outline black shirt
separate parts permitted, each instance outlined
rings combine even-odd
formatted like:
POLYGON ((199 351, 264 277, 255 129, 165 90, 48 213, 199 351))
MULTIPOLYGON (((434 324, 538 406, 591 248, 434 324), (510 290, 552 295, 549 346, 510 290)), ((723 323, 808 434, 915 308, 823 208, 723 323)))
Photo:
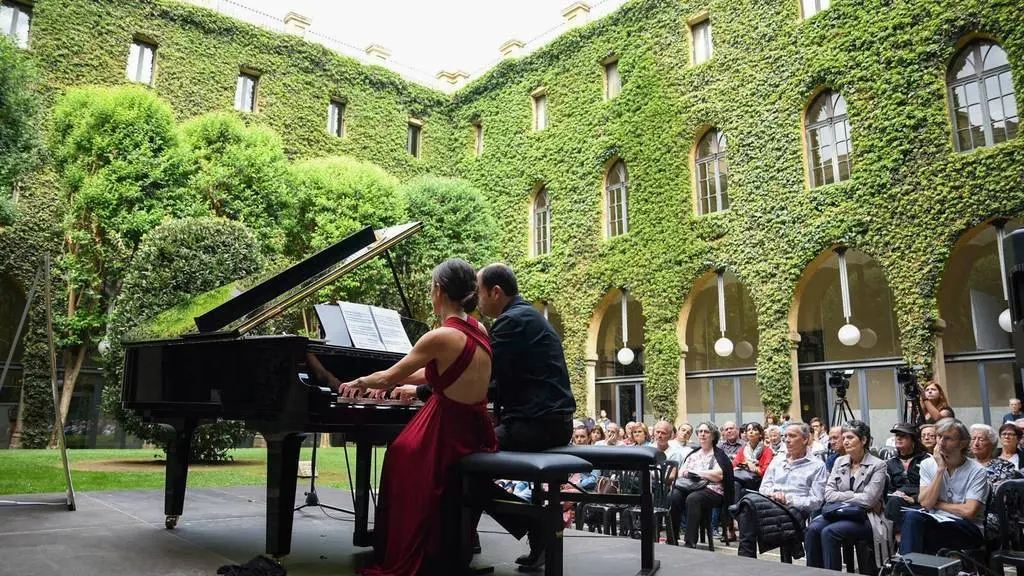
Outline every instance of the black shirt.
POLYGON ((490 335, 493 355, 491 384, 495 401, 502 409, 501 420, 531 418, 556 414, 571 415, 577 407, 571 389, 561 339, 541 312, 517 295, 508 304, 492 325, 490 335))
POLYGON ((916 503, 918 494, 920 490, 920 465, 922 461, 930 457, 930 455, 923 451, 915 454, 909 459, 910 463, 909 468, 905 470, 899 455, 892 457, 886 461, 887 471, 889 478, 889 485, 887 492, 901 491, 908 495, 913 497, 916 503))

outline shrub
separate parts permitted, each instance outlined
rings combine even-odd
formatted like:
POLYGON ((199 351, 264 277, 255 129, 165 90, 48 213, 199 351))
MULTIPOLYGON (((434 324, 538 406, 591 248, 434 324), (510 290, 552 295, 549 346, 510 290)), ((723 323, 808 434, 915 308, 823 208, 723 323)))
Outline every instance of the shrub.
MULTIPOLYGON (((115 416, 128 432, 146 440, 166 446, 170 437, 165 429, 143 422, 137 414, 122 410, 119 402, 123 367, 125 339, 170 337, 178 334, 155 333, 152 325, 145 324, 147 319, 192 297, 257 272, 261 264, 259 244, 253 234, 240 223, 218 218, 205 217, 170 221, 158 227, 144 237, 124 279, 124 285, 112 311, 107 333, 110 349, 105 359, 107 379, 103 397, 105 411, 115 416)), ((247 434, 241 422, 219 422, 201 428, 194 436, 190 461, 218 461, 226 458, 226 451, 240 442, 247 434)))

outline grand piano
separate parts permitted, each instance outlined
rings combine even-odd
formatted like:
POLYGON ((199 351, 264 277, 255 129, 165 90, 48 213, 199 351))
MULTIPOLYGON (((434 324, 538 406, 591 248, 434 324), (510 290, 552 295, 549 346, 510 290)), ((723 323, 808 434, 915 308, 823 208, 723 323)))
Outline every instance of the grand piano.
POLYGON ((183 512, 190 445, 196 426, 219 419, 244 421, 248 429, 260 432, 267 442, 267 493, 266 554, 279 557, 289 554, 300 445, 308 432, 342 433, 356 444, 355 515, 353 543, 359 547, 373 544, 368 526, 372 447, 392 441, 415 413, 416 407, 394 401, 353 401, 342 399, 325 383, 317 363, 343 382, 394 365, 404 354, 342 347, 296 335, 254 335, 254 331, 360 265, 382 254, 387 260, 397 284, 398 278, 387 250, 419 231, 423 224, 416 222, 377 231, 367 227, 195 318, 196 332, 174 338, 126 343, 122 391, 122 407, 138 412, 145 420, 174 429, 167 451, 165 490, 165 526, 172 530, 183 512))

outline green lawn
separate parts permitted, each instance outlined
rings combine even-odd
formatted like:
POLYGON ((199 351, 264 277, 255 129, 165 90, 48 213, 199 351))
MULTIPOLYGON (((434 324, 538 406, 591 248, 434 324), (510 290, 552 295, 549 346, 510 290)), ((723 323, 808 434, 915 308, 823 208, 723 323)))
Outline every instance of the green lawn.
MULTIPOLYGON (((76 491, 98 491, 136 489, 162 489, 164 485, 164 453, 160 450, 132 450, 99 449, 95 450, 68 450, 72 471, 72 478, 76 491)), ((1 450, 0 455, 0 495, 60 492, 64 491, 64 481, 59 450, 1 450)), ((232 450, 233 461, 226 464, 189 466, 188 487, 223 487, 245 485, 264 485, 266 476, 266 449, 253 448, 232 450)), ((318 449, 318 485, 345 489, 349 486, 342 447, 318 449)), ((349 460, 354 478, 355 470, 355 447, 348 447, 349 460)), ((378 448, 377 459, 378 477, 383 458, 383 448, 378 448)), ((303 448, 300 460, 310 460, 311 448, 303 448)))

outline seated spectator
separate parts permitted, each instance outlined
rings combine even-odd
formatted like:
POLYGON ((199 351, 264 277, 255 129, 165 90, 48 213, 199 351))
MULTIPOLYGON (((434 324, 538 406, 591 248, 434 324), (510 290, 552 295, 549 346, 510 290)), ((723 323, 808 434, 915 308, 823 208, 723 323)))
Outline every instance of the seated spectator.
POLYGON ((771 426, 778 426, 779 423, 778 418, 773 412, 767 412, 764 425, 766 429, 771 426))
POLYGON ((826 471, 830 473, 834 466, 835 461, 841 456, 846 454, 845 446, 843 440, 843 432, 841 426, 834 426, 829 430, 828 437, 828 450, 824 460, 826 467, 826 471))
POLYGON ((1015 468, 1019 470, 1024 467, 1024 451, 1020 447, 1021 436, 1022 434, 1019 428, 1013 423, 1005 423, 999 427, 999 434, 1001 445, 1001 449, 999 455, 1000 459, 1010 462, 1015 468))
POLYGON ((897 527, 901 526, 904 507, 919 508, 917 497, 920 486, 920 462, 931 457, 921 447, 917 428, 910 424, 898 423, 892 429, 895 440, 896 455, 885 462, 889 481, 889 494, 885 502, 885 515, 897 527))
POLYGON ((935 423, 944 417, 953 417, 951 416, 943 416, 943 410, 949 409, 948 414, 952 414, 948 400, 942 388, 937 381, 928 381, 921 393, 920 405, 925 423, 935 423))
MULTIPOLYGON (((971 439, 971 452, 977 462, 985 467, 987 478, 993 492, 1005 480, 1021 478, 1021 472, 1010 462, 996 456, 998 449, 998 438, 992 427, 984 424, 975 424, 970 427, 971 439)), ((990 512, 986 516, 986 529, 993 534, 998 530, 998 515, 990 512)))
MULTIPOLYGON (((665 420, 660 420, 654 427, 654 436, 651 444, 666 455, 666 460, 674 461, 679 466, 692 449, 688 447, 678 447, 672 446, 670 440, 675 434, 675 430, 671 423, 665 420)), ((674 482, 678 468, 672 472, 669 480, 674 482)))
POLYGON ((596 444, 601 441, 605 440, 605 434, 602 426, 598 424, 590 431, 591 444, 596 444))
POLYGON ((675 447, 680 448, 690 446, 690 442, 693 432, 693 427, 688 423, 682 423, 678 429, 675 438, 669 442, 675 447))
POLYGON ((712 422, 703 422, 696 429, 699 447, 687 454, 679 468, 677 481, 669 496, 671 520, 674 526, 679 526, 684 512, 686 516, 686 530, 684 538, 684 546, 695 549, 698 535, 698 529, 704 516, 709 510, 720 506, 727 495, 726 490, 726 470, 731 474, 731 463, 725 453, 718 448, 719 432, 712 422))
MULTIPOLYGON (((773 513, 774 509, 755 502, 745 502, 742 498, 738 508, 739 538, 738 555, 747 557, 756 558, 758 542, 763 552, 779 546, 771 538, 776 532, 785 535, 792 534, 787 544, 801 547, 803 524, 822 505, 826 475, 822 460, 810 456, 808 449, 811 431, 808 425, 796 422, 787 427, 784 436, 786 451, 783 456, 774 459, 764 472, 759 493, 775 502, 787 514, 792 516, 793 530, 787 531, 784 522, 761 523, 760 516, 773 513), (763 528, 770 527, 777 529, 770 533, 763 528)), ((802 557, 802 548, 796 552, 795 557, 802 557)))
MULTIPOLYGON (((564 492, 592 491, 597 485, 599 472, 595 470, 587 473, 575 473, 570 476, 567 483, 562 485, 561 490, 564 492)), ((572 438, 572 445, 590 445, 590 434, 585 426, 574 427, 572 438)), ((571 525, 576 507, 576 503, 572 502, 563 502, 563 520, 565 527, 571 525)))
POLYGON ((758 423, 750 423, 745 426, 747 442, 737 453, 733 460, 735 483, 735 495, 737 500, 743 494, 744 490, 758 491, 763 473, 771 462, 774 456, 773 452, 763 439, 763 427, 758 423))
POLYGON ((650 439, 647 426, 641 423, 637 423, 633 428, 631 433, 632 445, 639 446, 646 446, 650 444, 650 439))
POLYGON ((605 431, 605 439, 595 443, 598 445, 603 445, 614 446, 624 444, 620 436, 620 427, 615 423, 613 422, 609 423, 605 431))
POLYGON ((921 484, 919 498, 922 510, 906 513, 903 520, 900 553, 923 552, 931 555, 943 548, 959 549, 979 547, 983 544, 982 522, 990 489, 984 466, 967 457, 970 436, 966 426, 956 419, 945 419, 935 424, 938 441, 932 458, 924 461, 920 465, 921 484))
POLYGON ((1009 402, 1009 406, 1010 412, 1009 412, 1003 416, 1002 423, 1011 423, 1019 419, 1024 418, 1024 412, 1022 412, 1022 404, 1020 399, 1016 398, 1012 398, 1009 402))
MULTIPOLYGON (((863 421, 853 420, 842 427, 844 446, 847 454, 837 459, 825 485, 823 513, 811 522, 805 533, 806 566, 841 570, 841 550, 843 545, 865 540, 877 540, 876 535, 888 539, 885 526, 889 524, 880 514, 873 513, 881 510, 881 501, 887 480, 885 463, 868 452, 871 440, 870 428, 863 421)), ((879 564, 886 559, 880 557, 879 564)))
POLYGON ((624 433, 622 437, 623 443, 624 445, 629 446, 635 445, 633 438, 634 430, 638 424, 633 421, 629 421, 623 429, 624 433))
POLYGON ((785 453, 786 449, 786 445, 783 441, 782 429, 777 425, 769 425, 765 430, 767 446, 771 448, 773 453, 776 454, 785 453))
POLYGON ((739 439, 740 431, 736 424, 731 421, 727 421, 722 425, 721 432, 721 441, 717 443, 717 447, 725 453, 730 458, 734 457, 739 451, 743 444, 739 439))
POLYGON ((812 417, 809 423, 811 430, 811 439, 810 450, 812 454, 820 455, 826 452, 828 448, 827 430, 819 417, 812 417))
POLYGON ((951 418, 955 418, 955 413, 951 407, 947 406, 939 410, 939 419, 951 418))
POLYGON ((923 450, 929 454, 933 454, 933 452, 937 442, 937 438, 935 430, 935 425, 926 423, 921 425, 919 428, 921 444, 923 450))

